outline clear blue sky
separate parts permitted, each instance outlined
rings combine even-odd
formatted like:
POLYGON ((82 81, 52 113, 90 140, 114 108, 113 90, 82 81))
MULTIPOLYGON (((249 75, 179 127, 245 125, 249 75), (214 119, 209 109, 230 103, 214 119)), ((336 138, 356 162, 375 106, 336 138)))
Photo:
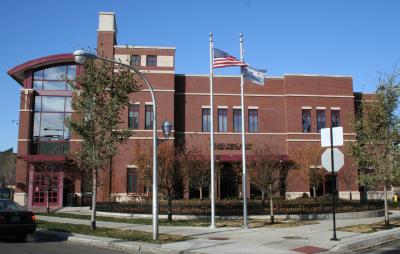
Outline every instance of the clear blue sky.
MULTIPOLYGON (((399 22, 400 1, 336 0, 293 1, 241 0, 193 0, 171 1, 160 0, 124 1, 120 0, 106 1, 75 0, 61 1, 20 1, 1 1, 0 5, 2 12, 0 16, 1 33, 0 46, 0 81, 2 88, 0 96, 1 119, 0 124, 0 151, 12 147, 16 150, 17 138, 17 126, 11 121, 18 119, 19 99, 19 85, 7 75, 6 71, 14 66, 35 58, 58 53, 71 52, 80 47, 95 47, 99 11, 116 11, 119 44, 163 46, 176 46, 176 73, 208 74, 209 66, 209 32, 214 32, 215 46, 224 50, 235 56, 239 56, 239 32, 244 33, 245 60, 255 67, 266 68, 270 76, 280 76, 286 73, 295 73, 341 75, 349 75, 353 77, 355 91, 370 92, 374 90, 379 72, 390 72, 400 60, 400 41, 399 22)), ((238 69, 218 70, 219 73, 238 73, 238 69)))

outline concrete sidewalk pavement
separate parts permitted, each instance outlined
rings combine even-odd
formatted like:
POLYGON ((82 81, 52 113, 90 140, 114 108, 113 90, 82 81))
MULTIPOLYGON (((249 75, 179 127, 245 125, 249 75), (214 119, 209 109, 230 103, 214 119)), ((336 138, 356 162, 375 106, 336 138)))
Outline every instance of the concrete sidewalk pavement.
MULTIPOLYGON (((364 234, 338 231, 337 236, 340 241, 331 241, 332 235, 332 221, 320 221, 319 224, 308 225, 288 228, 268 228, 270 227, 248 229, 234 228, 230 228, 226 227, 213 229, 205 227, 182 227, 160 226, 160 233, 176 235, 189 236, 195 239, 186 241, 152 246, 157 250, 164 252, 177 253, 315 253, 329 250, 344 253, 363 247, 367 247, 371 244, 376 244, 373 239, 378 239, 378 243, 393 239, 393 237, 400 237, 400 229, 394 229, 381 231, 376 233, 364 234)), ((100 227, 117 228, 127 230, 136 230, 152 232, 152 225, 140 225, 124 223, 108 222, 98 221, 96 226, 100 227)), ((372 218, 345 220, 337 220, 337 227, 378 222, 383 220, 381 216, 378 218, 372 218)), ((38 216, 38 219, 48 221, 90 225, 90 221, 84 220, 66 218, 38 216)), ((400 218, 400 212, 393 212, 390 218, 400 218)), ((141 244, 132 242, 132 244, 141 244)))

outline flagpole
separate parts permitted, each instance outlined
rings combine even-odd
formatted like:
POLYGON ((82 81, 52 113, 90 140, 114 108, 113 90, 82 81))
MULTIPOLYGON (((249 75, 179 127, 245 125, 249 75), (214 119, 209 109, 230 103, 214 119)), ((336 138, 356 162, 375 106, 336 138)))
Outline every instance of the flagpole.
MULTIPOLYGON (((247 182, 246 161, 246 151, 245 130, 245 116, 244 111, 245 113, 244 102, 244 75, 241 71, 240 81, 241 81, 240 87, 241 87, 241 127, 242 137, 242 185, 243 207, 243 228, 246 229, 248 228, 247 215, 247 182)), ((244 62, 244 58, 243 41, 243 35, 241 32, 240 37, 240 59, 243 63, 244 62)))
POLYGON ((214 159, 215 159, 214 154, 214 133, 213 112, 213 78, 213 35, 214 34, 210 33, 210 67, 210 152, 211 182, 211 223, 210 228, 214 228, 216 227, 215 222, 215 180, 214 159))

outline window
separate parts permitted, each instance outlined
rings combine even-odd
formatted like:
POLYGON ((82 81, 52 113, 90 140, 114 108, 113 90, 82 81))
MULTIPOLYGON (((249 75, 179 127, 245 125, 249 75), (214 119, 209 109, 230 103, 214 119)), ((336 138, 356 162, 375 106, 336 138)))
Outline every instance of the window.
POLYGON ((147 55, 146 62, 146 66, 157 66, 157 56, 155 55, 147 55))
POLYGON ((210 110, 209 108, 203 108, 202 111, 202 131, 205 132, 210 132, 211 127, 210 110))
POLYGON ((221 132, 227 132, 227 109, 218 109, 218 131, 221 132))
POLYGON ((332 110, 331 113, 331 123, 332 127, 339 127, 340 125, 340 111, 338 110, 332 110))
POLYGON ((325 110, 317 110, 317 132, 319 133, 322 128, 325 128, 325 122, 326 124, 325 117, 325 110))
POLYGON ((308 133, 311 132, 311 110, 309 109, 302 109, 302 129, 304 133, 308 133))
POLYGON ((151 105, 146 105, 145 108, 145 129, 148 130, 152 129, 153 127, 153 106, 151 105))
POLYGON ((139 105, 135 104, 131 104, 133 105, 129 105, 128 114, 128 128, 133 129, 138 129, 139 127, 139 105))
POLYGON ((66 79, 72 80, 76 78, 76 65, 65 65, 63 66, 58 66, 41 70, 34 72, 33 77, 33 89, 40 90, 71 90, 70 84, 67 84, 66 79))
POLYGON ((138 191, 138 177, 135 169, 129 168, 128 167, 127 176, 127 193, 137 193, 138 191))
POLYGON ((233 112, 233 126, 234 132, 241 132, 242 130, 242 128, 241 123, 242 125, 241 116, 241 109, 234 109, 233 112))
POLYGON ((66 154, 69 150, 70 133, 65 120, 70 117, 72 112, 71 103, 72 97, 56 96, 36 96, 35 99, 33 123, 32 154, 66 154))
POLYGON ((249 132, 252 133, 258 132, 258 110, 256 109, 249 109, 248 112, 249 116, 248 122, 249 120, 249 132))
POLYGON ((141 66, 141 56, 139 55, 131 55, 130 58, 130 65, 133 66, 141 66))

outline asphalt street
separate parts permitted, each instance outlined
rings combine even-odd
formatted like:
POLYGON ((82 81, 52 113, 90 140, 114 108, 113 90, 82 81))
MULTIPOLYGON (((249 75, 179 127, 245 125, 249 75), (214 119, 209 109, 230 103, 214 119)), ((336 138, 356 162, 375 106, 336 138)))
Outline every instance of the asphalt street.
POLYGON ((0 237, 0 253, 3 254, 71 254, 76 254, 80 253, 91 254, 126 254, 127 252, 113 250, 109 249, 97 248, 81 245, 64 242, 57 241, 40 237, 33 235, 29 235, 26 241, 22 242, 17 241, 14 237, 0 237))
POLYGON ((400 252, 400 242, 398 239, 397 241, 391 242, 387 244, 379 246, 379 247, 371 249, 365 250, 362 252, 359 253, 377 254, 399 254, 400 252))

